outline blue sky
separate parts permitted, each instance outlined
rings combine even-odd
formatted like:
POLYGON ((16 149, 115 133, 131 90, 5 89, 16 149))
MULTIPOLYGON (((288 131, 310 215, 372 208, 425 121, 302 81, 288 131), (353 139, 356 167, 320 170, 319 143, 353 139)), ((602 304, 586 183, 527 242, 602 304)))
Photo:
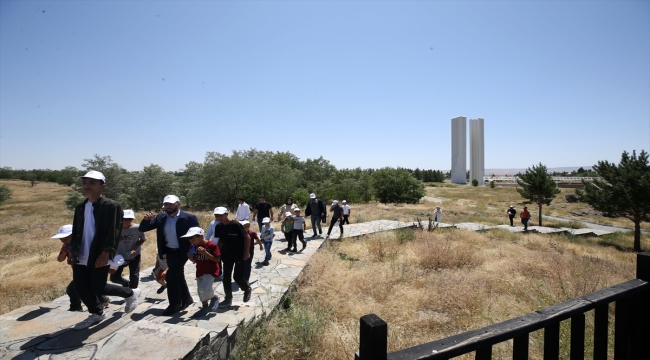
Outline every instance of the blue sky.
POLYGON ((252 148, 274 151, 290 151, 301 159, 324 157, 338 168, 391 166, 448 170, 451 166, 451 117, 485 118, 485 168, 524 168, 540 162, 550 167, 594 165, 599 159, 618 162, 623 151, 650 149, 650 1, 122 1, 0 1, 0 6, 0 165, 17 169, 78 167, 94 154, 107 155, 130 171, 154 163, 174 172, 190 161, 202 162, 208 150, 224 153, 252 148))

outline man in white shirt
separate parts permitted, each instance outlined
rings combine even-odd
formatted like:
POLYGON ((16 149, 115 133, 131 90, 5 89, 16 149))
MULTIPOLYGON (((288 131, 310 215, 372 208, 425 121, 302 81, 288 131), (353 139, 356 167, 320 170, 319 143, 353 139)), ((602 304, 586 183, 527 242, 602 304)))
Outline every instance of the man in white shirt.
POLYGON ((247 220, 249 219, 250 215, 250 206, 243 200, 245 199, 241 197, 237 200, 239 204, 238 207, 236 214, 236 219, 240 221, 247 220))

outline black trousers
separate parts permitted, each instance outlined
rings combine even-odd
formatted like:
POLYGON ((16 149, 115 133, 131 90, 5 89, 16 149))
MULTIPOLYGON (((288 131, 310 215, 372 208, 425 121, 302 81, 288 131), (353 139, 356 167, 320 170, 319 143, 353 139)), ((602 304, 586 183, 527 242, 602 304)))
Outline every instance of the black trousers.
POLYGON ((513 222, 514 216, 515 215, 509 215, 510 225, 513 226, 514 226, 513 222))
POLYGON ((293 231, 289 232, 284 232, 285 239, 287 240, 287 249, 290 249, 295 246, 295 238, 293 232, 293 231))
POLYGON ((184 273, 184 267, 188 259, 187 254, 177 249, 167 248, 166 253, 168 266, 168 270, 165 279, 167 286, 167 293, 170 306, 176 306, 180 305, 191 297, 184 273))
POLYGON ((137 288, 139 284, 139 275, 141 259, 141 254, 139 254, 132 259, 128 261, 128 263, 121 266, 114 273, 110 275, 110 281, 121 285, 133 289, 137 288), (123 269, 128 266, 129 270, 129 280, 122 278, 123 269))
MULTIPOLYGON (((338 218, 331 217, 330 224, 328 231, 328 235, 330 235, 333 228, 338 218)), ((340 233, 343 234, 343 223, 341 220, 339 223, 340 233)))
POLYGON ((299 241, 304 245, 302 246, 306 246, 306 243, 304 239, 304 230, 300 229, 294 229, 293 232, 292 236, 293 240, 293 249, 296 249, 297 247, 297 240, 301 240, 299 241))
POLYGON ((69 284, 66 289, 66 294, 69 296, 70 300, 71 307, 81 307, 81 300, 77 294, 74 283, 73 279, 69 284))
POLYGON ((82 302, 86 305, 90 313, 97 314, 104 313, 101 304, 101 296, 104 295, 116 296, 126 298, 133 295, 133 291, 129 288, 115 285, 107 284, 109 266, 97 268, 76 264, 73 267, 73 276, 74 286, 77 293, 82 302))
POLYGON ((348 221, 349 215, 343 215, 342 225, 343 224, 348 224, 349 226, 349 219, 348 221))
POLYGON ((223 286, 226 299, 232 299, 232 280, 234 280, 242 291, 246 290, 250 287, 248 283, 244 277, 246 262, 242 260, 238 262, 228 259, 222 258, 224 268, 223 271, 223 286))

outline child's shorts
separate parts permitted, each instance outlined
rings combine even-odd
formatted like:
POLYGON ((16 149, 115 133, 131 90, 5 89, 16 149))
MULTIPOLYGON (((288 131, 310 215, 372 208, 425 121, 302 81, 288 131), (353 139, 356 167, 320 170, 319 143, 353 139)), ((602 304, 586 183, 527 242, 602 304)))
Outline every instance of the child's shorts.
POLYGON ((213 288, 214 282, 214 277, 209 274, 205 274, 198 278, 197 279, 198 294, 201 302, 208 301, 214 297, 214 292, 213 288))

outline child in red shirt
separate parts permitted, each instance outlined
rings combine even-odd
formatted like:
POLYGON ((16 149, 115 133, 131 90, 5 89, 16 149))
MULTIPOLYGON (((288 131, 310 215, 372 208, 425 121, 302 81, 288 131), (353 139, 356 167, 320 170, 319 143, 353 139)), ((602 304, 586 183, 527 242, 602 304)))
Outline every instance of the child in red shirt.
POLYGON ((187 257, 196 264, 197 269, 196 273, 198 294, 203 306, 203 310, 208 310, 213 312, 217 311, 219 301, 219 297, 215 294, 213 289, 214 279, 220 275, 220 270, 219 263, 221 254, 218 247, 215 243, 206 240, 204 236, 205 232, 199 227, 192 227, 181 238, 187 238, 193 245, 187 257))

